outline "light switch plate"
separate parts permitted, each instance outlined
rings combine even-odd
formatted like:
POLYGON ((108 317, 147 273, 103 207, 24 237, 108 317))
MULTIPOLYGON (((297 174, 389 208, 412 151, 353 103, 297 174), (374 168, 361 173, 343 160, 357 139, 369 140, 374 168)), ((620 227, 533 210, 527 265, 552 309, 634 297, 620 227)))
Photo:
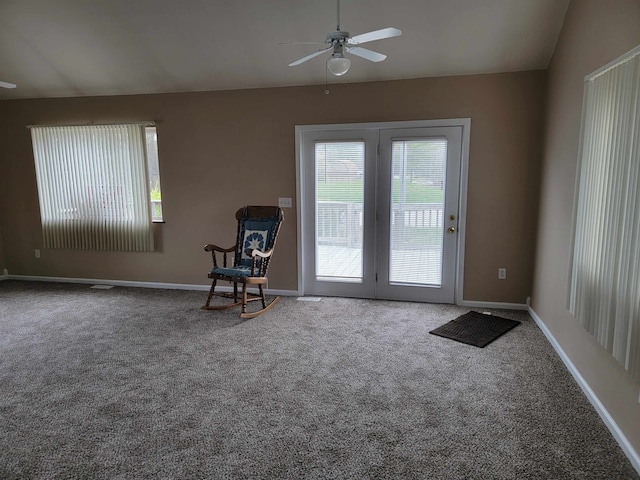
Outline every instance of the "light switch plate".
POLYGON ((280 208, 292 208, 292 198, 286 198, 280 197, 279 200, 278 204, 280 208))

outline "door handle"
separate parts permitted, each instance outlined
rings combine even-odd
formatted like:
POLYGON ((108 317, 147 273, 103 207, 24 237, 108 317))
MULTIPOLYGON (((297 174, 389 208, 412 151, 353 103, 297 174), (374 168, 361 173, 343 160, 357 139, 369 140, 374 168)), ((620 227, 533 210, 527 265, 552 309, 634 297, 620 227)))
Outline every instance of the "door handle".
POLYGON ((455 231, 456 230, 455 227, 449 227, 447 230, 449 234, 453 234, 455 231))

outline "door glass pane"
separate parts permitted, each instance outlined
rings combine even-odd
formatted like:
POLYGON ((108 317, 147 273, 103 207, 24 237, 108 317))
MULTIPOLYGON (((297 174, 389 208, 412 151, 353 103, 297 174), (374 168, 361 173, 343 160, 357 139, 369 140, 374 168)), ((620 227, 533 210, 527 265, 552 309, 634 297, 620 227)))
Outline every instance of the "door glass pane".
POLYGON ((362 282, 363 274, 363 260, 362 256, 363 242, 364 161, 365 146, 364 142, 348 142, 319 142, 315 143, 316 239, 316 280, 324 281, 362 282))
POLYGON ((396 140, 392 142, 391 216, 390 223, 389 283, 432 286, 439 287, 442 283, 442 269, 444 222, 444 193, 447 145, 446 139, 421 139, 419 140, 396 140))

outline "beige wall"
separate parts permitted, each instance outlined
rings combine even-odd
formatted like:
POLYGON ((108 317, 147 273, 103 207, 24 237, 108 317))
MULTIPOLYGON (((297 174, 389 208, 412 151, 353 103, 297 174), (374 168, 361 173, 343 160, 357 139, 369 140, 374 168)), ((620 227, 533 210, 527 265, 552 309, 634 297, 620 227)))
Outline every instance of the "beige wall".
POLYGON ((618 0, 611 2, 599 0, 574 0, 570 5, 549 71, 548 98, 538 237, 532 307, 544 322, 631 443, 636 452, 640 452, 640 405, 638 401, 639 386, 633 383, 629 375, 594 340, 567 311, 567 288, 574 193, 584 77, 640 44, 640 0, 618 0))
MULTIPOLYGON (((2 206, 4 239, 9 271, 13 274, 112 279, 193 284, 205 284, 209 261, 201 247, 207 242, 234 243, 234 210, 245 204, 276 204, 279 197, 296 197, 294 125, 307 124, 392 121, 471 117, 465 287, 464 298, 469 300, 524 303, 531 290, 540 157, 545 81, 545 71, 424 79, 332 86, 330 95, 325 95, 323 86, 198 93, 117 97, 0 101, 0 159, 7 174, 0 180, 2 206), (43 250, 35 176, 28 124, 54 124, 121 121, 152 120, 157 121, 165 223, 156 227, 161 250, 155 254, 43 250), (497 267, 508 267, 508 281, 497 281, 497 267), (34 259, 35 248, 42 249, 42 259, 34 259)), ((288 209, 270 274, 270 289, 297 290, 296 239, 296 209, 288 209)))

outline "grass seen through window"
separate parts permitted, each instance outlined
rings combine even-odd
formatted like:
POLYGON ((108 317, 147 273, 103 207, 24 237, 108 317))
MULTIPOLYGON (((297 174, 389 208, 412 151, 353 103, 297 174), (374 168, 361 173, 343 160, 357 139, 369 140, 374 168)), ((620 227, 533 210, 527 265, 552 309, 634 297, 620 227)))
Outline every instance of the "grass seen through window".
MULTIPOLYGON (((349 181, 317 182, 317 201, 352 202, 360 203, 363 201, 362 196, 363 189, 362 180, 349 181)), ((437 187, 408 182, 406 184, 406 200, 402 203, 442 203, 443 199, 443 190, 437 187)), ((394 179, 393 192, 393 203, 400 203, 400 179, 394 179)))
MULTIPOLYGON (((317 201, 342 202, 363 204, 363 188, 362 179, 349 181, 317 182, 317 201)), ((405 201, 401 203, 400 198, 402 189, 401 180, 396 178, 393 182, 393 204, 443 204, 443 190, 437 187, 411 182, 405 183, 405 201)), ((433 227, 416 227, 406 227, 401 238, 396 239, 403 248, 422 248, 426 246, 441 246, 443 233, 441 228, 433 227)))

